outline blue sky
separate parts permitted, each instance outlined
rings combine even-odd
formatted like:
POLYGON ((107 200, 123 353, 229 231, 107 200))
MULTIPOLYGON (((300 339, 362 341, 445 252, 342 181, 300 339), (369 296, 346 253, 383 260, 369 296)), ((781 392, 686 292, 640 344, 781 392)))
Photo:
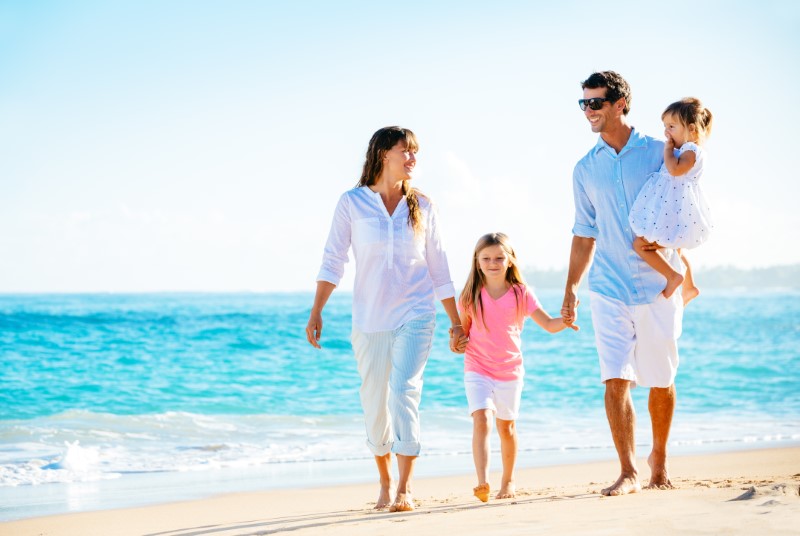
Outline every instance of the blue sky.
POLYGON ((577 105, 581 81, 594 70, 613 69, 626 76, 633 89, 631 125, 662 139, 661 112, 668 103, 688 95, 699 96, 716 115, 703 186, 717 221, 715 236, 692 254, 702 283, 702 267, 725 265, 753 267, 800 262, 792 231, 800 228, 795 140, 800 111, 796 103, 800 78, 800 7, 793 2, 481 2, 118 2, 1 0, 0 13, 0 292, 212 290, 312 290, 336 198, 357 181, 369 136, 382 125, 397 124, 413 129, 422 142, 415 185, 431 196, 440 208, 455 283, 462 285, 474 243, 481 234, 498 229, 511 235, 523 264, 537 268, 561 268, 567 264, 572 217, 571 168, 596 141, 577 105))

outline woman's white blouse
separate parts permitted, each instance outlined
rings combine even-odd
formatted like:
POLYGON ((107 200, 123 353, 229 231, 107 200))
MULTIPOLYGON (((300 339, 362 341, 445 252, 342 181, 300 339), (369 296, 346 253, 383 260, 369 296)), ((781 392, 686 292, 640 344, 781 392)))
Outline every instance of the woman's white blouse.
POLYGON ((417 193, 424 228, 416 237, 408 221, 408 208, 404 198, 390 216, 379 194, 366 187, 357 187, 341 195, 336 208, 317 281, 326 281, 338 285, 344 273, 344 265, 349 261, 348 252, 351 246, 356 264, 353 300, 353 324, 364 333, 394 330, 415 317, 435 312, 434 297, 439 300, 455 296, 455 290, 438 229, 436 212, 429 199, 417 193))

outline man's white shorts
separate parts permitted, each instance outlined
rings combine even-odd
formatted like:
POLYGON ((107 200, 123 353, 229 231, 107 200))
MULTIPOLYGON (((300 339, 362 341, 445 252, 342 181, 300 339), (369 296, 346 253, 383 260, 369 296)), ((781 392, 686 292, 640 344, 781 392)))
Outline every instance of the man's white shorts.
POLYGON ((464 380, 470 415, 480 409, 490 409, 495 413, 495 417, 504 420, 517 420, 519 413, 523 384, 523 380, 500 381, 475 372, 465 372, 464 380))
POLYGON ((654 303, 641 305, 627 305, 621 301, 590 291, 590 306, 600 364, 602 382, 617 378, 627 380, 644 387, 668 387, 674 383, 679 363, 677 340, 681 334, 683 309, 680 292, 675 292, 669 300, 659 294, 654 303))

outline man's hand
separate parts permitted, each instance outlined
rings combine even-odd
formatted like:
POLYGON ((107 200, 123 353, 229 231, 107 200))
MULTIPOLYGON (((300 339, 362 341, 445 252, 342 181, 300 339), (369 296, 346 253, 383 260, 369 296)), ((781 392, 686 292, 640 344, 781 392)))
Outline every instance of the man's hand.
POLYGON ((639 247, 643 251, 655 251, 664 247, 661 245, 654 241, 655 242, 645 242, 639 247))
POLYGON ((565 295, 561 311, 561 315, 564 322, 568 326, 572 327, 577 320, 577 309, 580 302, 575 294, 571 292, 567 292, 565 295))

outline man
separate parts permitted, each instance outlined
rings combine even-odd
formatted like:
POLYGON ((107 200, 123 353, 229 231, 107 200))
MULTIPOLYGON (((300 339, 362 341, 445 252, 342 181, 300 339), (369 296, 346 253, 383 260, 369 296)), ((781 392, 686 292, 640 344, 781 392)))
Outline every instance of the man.
MULTIPOLYGON (((667 444, 676 398, 674 380, 678 364, 677 339, 680 335, 683 306, 677 292, 671 300, 663 297, 665 279, 645 263, 632 247, 634 237, 627 220, 630 207, 650 174, 658 170, 663 160, 664 143, 641 134, 626 123, 632 96, 627 82, 613 70, 593 73, 583 84, 583 99, 578 101, 593 132, 601 134, 597 143, 574 168, 573 183, 576 212, 567 283, 561 315, 569 325, 577 319, 577 290, 586 271, 592 265, 589 275, 590 303, 601 370, 601 380, 605 385, 605 406, 609 424, 621 467, 620 476, 614 484, 602 490, 603 495, 621 495, 641 490, 635 457, 635 414, 630 391, 636 384, 650 388, 648 407, 652 423, 653 447, 648 459, 651 475, 648 487, 660 489, 672 488, 667 469, 667 444)), ((679 256, 671 250, 664 250, 665 256, 673 266, 680 270, 679 256)))

